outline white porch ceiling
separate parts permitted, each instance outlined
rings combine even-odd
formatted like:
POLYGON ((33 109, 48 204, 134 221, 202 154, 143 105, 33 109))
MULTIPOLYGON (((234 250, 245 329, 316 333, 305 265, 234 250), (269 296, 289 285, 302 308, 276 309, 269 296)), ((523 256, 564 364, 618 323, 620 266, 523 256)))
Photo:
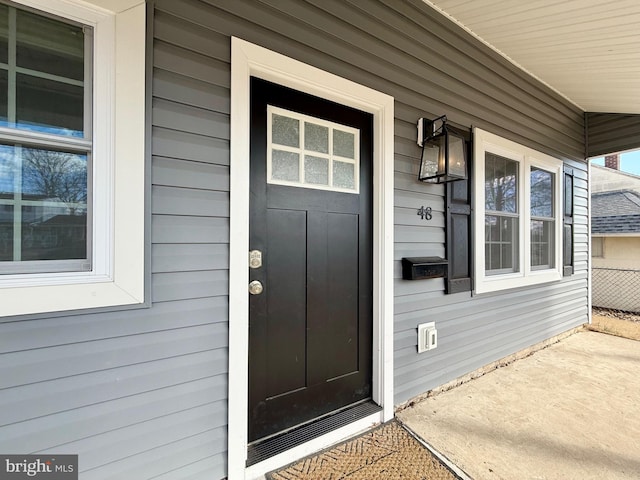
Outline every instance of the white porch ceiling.
POLYGON ((585 111, 595 112, 640 114, 640 1, 636 0, 423 0, 461 25, 525 70, 543 81, 585 111))

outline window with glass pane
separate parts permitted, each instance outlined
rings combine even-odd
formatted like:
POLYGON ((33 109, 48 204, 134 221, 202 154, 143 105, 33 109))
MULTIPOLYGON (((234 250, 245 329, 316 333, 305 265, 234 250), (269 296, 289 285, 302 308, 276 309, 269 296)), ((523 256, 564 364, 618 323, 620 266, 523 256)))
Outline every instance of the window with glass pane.
POLYGON ((604 258, 604 237, 592 237, 592 247, 591 256, 595 258, 604 258))
POLYGON ((492 153, 486 153, 485 160, 485 255, 485 269, 487 274, 497 274, 519 271, 518 258, 518 225, 519 220, 518 197, 518 162, 492 153))
POLYGON ((359 193, 359 133, 357 129, 268 105, 268 128, 270 132, 268 144, 268 183, 353 193, 359 193))
POLYGON ((531 217, 530 234, 531 265, 532 269, 554 268, 554 237, 555 231, 554 208, 554 188, 555 181, 554 174, 533 166, 530 171, 530 213, 531 217))
POLYGON ((91 253, 88 223, 91 205, 89 192, 91 165, 91 63, 92 31, 87 27, 10 5, 0 4, 0 273, 29 273, 89 270, 91 253))

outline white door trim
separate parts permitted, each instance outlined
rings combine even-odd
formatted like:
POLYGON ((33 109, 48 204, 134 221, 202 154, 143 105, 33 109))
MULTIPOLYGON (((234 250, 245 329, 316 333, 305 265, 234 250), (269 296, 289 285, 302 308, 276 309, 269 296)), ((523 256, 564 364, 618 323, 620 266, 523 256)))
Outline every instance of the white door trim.
MULTIPOLYGON (((251 478, 262 470, 261 463, 246 469, 247 447, 248 372, 248 332, 249 318, 248 295, 249 208, 250 102, 250 77, 254 76, 373 114, 374 129, 373 162, 374 205, 373 236, 374 263, 373 268, 373 371, 372 388, 373 400, 384 408, 378 421, 387 421, 393 417, 393 223, 394 99, 390 96, 232 36, 231 47, 230 231, 229 300, 229 372, 228 427, 228 476, 230 480, 251 478)), ((298 454, 320 449, 329 445, 316 442, 297 449, 298 454)), ((295 460, 293 451, 289 456, 280 455, 282 465, 295 460)), ((359 421, 351 427, 354 435, 363 428, 359 421)), ((263 467, 271 469, 279 466, 267 460, 263 467)), ((343 437, 351 432, 347 426, 339 431, 343 437)), ((323 442, 330 442, 333 437, 329 434, 323 442)))

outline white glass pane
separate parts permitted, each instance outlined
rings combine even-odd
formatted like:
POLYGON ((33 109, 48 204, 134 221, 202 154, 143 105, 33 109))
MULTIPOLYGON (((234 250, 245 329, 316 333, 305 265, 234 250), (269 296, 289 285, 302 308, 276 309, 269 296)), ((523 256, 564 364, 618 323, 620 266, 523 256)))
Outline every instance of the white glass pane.
POLYGON ((487 215, 485 218, 485 269, 488 274, 514 272, 518 271, 518 243, 517 218, 511 217, 504 217, 493 215, 487 215))
POLYGON ((530 175, 531 203, 531 215, 539 217, 553 217, 553 190, 554 176, 552 173, 533 167, 532 166, 530 175))
POLYGON ((8 72, 5 70, 0 70, 0 126, 6 127, 9 125, 8 122, 8 72))
POLYGON ((485 209, 491 211, 496 211, 514 213, 518 211, 517 207, 518 181, 518 163, 510 159, 489 153, 487 153, 485 160, 485 209))
POLYGON ((272 152, 272 179, 296 182, 300 182, 299 161, 299 155, 296 153, 288 152, 274 149, 272 152))
POLYGON ((13 205, 0 204, 0 262, 5 261, 13 261, 13 240, 14 236, 13 231, 13 205))
POLYGON ((78 204, 82 204, 86 210, 87 188, 87 156, 67 152, 22 148, 22 200, 42 200, 60 202, 70 205, 70 208, 77 208, 78 204))
POLYGON ((53 260, 82 259, 86 258, 87 237, 86 239, 87 223, 86 208, 82 210, 71 209, 63 203, 59 203, 60 206, 37 204, 22 207, 22 221, 21 242, 22 261, 35 260, 53 260))
POLYGON ((305 122, 305 149, 323 153, 328 153, 329 145, 329 131, 328 127, 323 126, 307 122, 305 122))
POLYGON ((0 199, 13 199, 15 190, 14 179, 15 174, 14 157, 14 150, 13 146, 0 144, 0 199))
POLYGON ((15 91, 15 127, 55 134, 84 137, 85 94, 83 84, 85 72, 85 35, 82 27, 18 9, 16 13, 16 38, 15 51, 17 67, 34 71, 19 72, 16 76, 15 91), (42 74, 55 75, 61 79, 42 78, 42 74))
POLYGON ((0 198, 0 260, 9 261, 87 259, 87 156, 69 152, 14 147, 10 145, 1 145, 0 150, 0 198), (22 181, 19 186, 13 181, 4 181, 18 176, 22 181), (16 251, 14 243, 16 238, 21 239, 20 249, 16 251), (20 210, 14 205, 18 198, 23 203, 20 210))
POLYGON ((292 118, 276 114, 272 114, 272 142, 276 144, 294 147, 299 147, 300 143, 299 139, 300 135, 300 124, 299 120, 292 118))
POLYGON ((333 166, 333 186, 339 188, 351 189, 355 189, 355 182, 354 165, 349 163, 334 161, 333 166))
POLYGON ((334 190, 351 193, 358 193, 359 164, 357 163, 359 139, 357 131, 349 132, 349 127, 295 112, 290 112, 275 106, 269 106, 270 133, 267 144, 270 154, 269 174, 268 183, 285 183, 289 186, 334 190))
POLYGON ((87 156, 73 153, 40 149, 16 148, 10 145, 0 145, 0 261, 9 261, 87 259, 87 156), (16 234, 21 240, 20 253, 14 252, 14 239, 16 234), (11 204, 19 198, 23 204, 21 211, 11 204), (16 185, 14 179, 20 173, 21 185, 16 185), (14 217, 20 211, 21 217, 14 217))
POLYGON ((8 6, 0 4, 0 63, 8 63, 8 6))
POLYGON ((82 27, 70 24, 22 10, 17 10, 17 25, 16 56, 17 66, 77 80, 84 80, 84 33, 82 27))
MULTIPOLYGON (((8 6, 0 4, 0 63, 8 63, 8 6)), ((7 126, 7 117, 8 113, 7 109, 8 105, 8 71, 3 69, 0 72, 0 126, 7 126)))
POLYGON ((328 159, 311 156, 305 156, 305 164, 304 168, 305 176, 305 183, 323 185, 328 185, 329 181, 328 168, 328 159))
POLYGON ((334 129, 333 132, 333 154, 347 158, 354 159, 355 157, 355 137, 353 133, 345 132, 340 130, 334 129))
POLYGON ((82 137, 84 126, 84 92, 82 87, 28 75, 18 74, 16 80, 16 123, 18 128, 55 134, 82 137))
POLYGON ((553 268, 553 245, 554 221, 531 220, 531 267, 553 268))

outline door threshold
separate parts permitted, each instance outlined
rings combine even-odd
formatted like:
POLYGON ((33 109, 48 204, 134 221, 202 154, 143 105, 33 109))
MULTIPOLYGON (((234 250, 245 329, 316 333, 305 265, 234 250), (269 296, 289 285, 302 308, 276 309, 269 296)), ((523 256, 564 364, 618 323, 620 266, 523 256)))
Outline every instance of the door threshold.
POLYGON ((252 444, 248 446, 246 466, 249 467, 281 453, 298 446, 332 431, 382 411, 382 407, 369 400, 355 405, 288 431, 252 444))

